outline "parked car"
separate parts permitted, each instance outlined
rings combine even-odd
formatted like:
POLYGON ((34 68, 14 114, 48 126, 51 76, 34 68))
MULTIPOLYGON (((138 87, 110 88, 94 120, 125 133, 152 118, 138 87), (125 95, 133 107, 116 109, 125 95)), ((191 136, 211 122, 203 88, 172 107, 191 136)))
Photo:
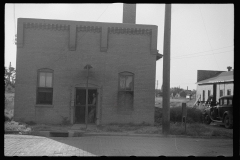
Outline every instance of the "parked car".
POLYGON ((233 127, 233 109, 232 102, 233 96, 231 95, 227 95, 229 96, 224 96, 220 97, 218 102, 217 102, 215 106, 214 103, 208 103, 207 107, 203 112, 203 120, 205 124, 209 124, 212 122, 216 122, 222 124, 224 124, 225 128, 229 129, 233 127))

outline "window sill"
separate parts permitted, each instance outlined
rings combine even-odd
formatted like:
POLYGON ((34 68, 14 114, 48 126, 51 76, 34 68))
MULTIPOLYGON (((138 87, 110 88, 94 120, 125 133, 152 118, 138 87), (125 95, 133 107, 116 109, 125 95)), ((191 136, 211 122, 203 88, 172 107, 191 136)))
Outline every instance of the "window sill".
POLYGON ((53 108, 55 106, 53 105, 41 104, 36 104, 35 107, 39 107, 43 108, 44 107, 49 108, 53 108))
POLYGON ((133 92, 133 90, 119 90, 119 92, 133 92))

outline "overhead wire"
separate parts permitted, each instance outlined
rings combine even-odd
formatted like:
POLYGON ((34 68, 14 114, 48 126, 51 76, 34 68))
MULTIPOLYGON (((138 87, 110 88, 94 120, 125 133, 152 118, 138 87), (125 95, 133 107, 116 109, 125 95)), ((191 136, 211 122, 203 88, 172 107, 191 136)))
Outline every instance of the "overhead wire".
MULTIPOLYGON (((171 57, 173 58, 184 57, 190 55, 200 54, 201 53, 209 52, 212 50, 208 51, 196 52, 194 53, 186 54, 178 56, 171 57)), ((233 45, 229 46, 228 46, 220 48, 214 49, 215 50, 223 49, 224 48, 233 47, 233 45)))
MULTIPOLYGON (((200 14, 203 22, 206 33, 210 46, 210 47, 212 51, 212 46, 210 41, 206 27, 202 14, 200 4, 199 6, 200 14)), ((219 67, 214 55, 213 55, 215 62, 217 64, 218 70, 219 68, 219 67)))
POLYGON ((198 57, 211 55, 223 53, 230 52, 234 51, 235 50, 231 50, 229 51, 218 52, 216 53, 208 54, 193 56, 189 56, 175 57, 170 59, 178 59, 189 58, 198 57))

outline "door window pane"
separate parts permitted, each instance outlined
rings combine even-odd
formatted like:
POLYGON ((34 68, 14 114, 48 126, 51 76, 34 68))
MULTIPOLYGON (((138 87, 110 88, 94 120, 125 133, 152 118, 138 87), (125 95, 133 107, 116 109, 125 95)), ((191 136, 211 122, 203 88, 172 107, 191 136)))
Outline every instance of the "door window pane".
POLYGON ((124 76, 120 76, 120 89, 125 89, 125 77, 124 76))
POLYGON ((46 87, 52 87, 52 73, 46 73, 46 87))
POLYGON ((131 90, 132 88, 132 80, 133 80, 132 76, 126 76, 126 88, 127 90, 131 90))
POLYGON ((39 78, 39 87, 45 87, 45 73, 41 72, 40 71, 39 78))

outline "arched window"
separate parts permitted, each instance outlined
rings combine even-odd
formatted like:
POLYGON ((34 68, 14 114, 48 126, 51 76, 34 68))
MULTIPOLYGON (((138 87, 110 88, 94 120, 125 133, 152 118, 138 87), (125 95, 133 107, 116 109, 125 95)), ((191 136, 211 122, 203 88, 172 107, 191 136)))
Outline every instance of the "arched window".
POLYGON ((119 74, 119 91, 133 91, 134 89, 134 74, 130 72, 122 72, 120 73, 119 74))
POLYGON ((37 99, 36 103, 39 104, 41 104, 52 105, 53 93, 53 70, 49 69, 45 68, 47 69, 39 69, 38 72, 38 76, 37 93, 37 99))

